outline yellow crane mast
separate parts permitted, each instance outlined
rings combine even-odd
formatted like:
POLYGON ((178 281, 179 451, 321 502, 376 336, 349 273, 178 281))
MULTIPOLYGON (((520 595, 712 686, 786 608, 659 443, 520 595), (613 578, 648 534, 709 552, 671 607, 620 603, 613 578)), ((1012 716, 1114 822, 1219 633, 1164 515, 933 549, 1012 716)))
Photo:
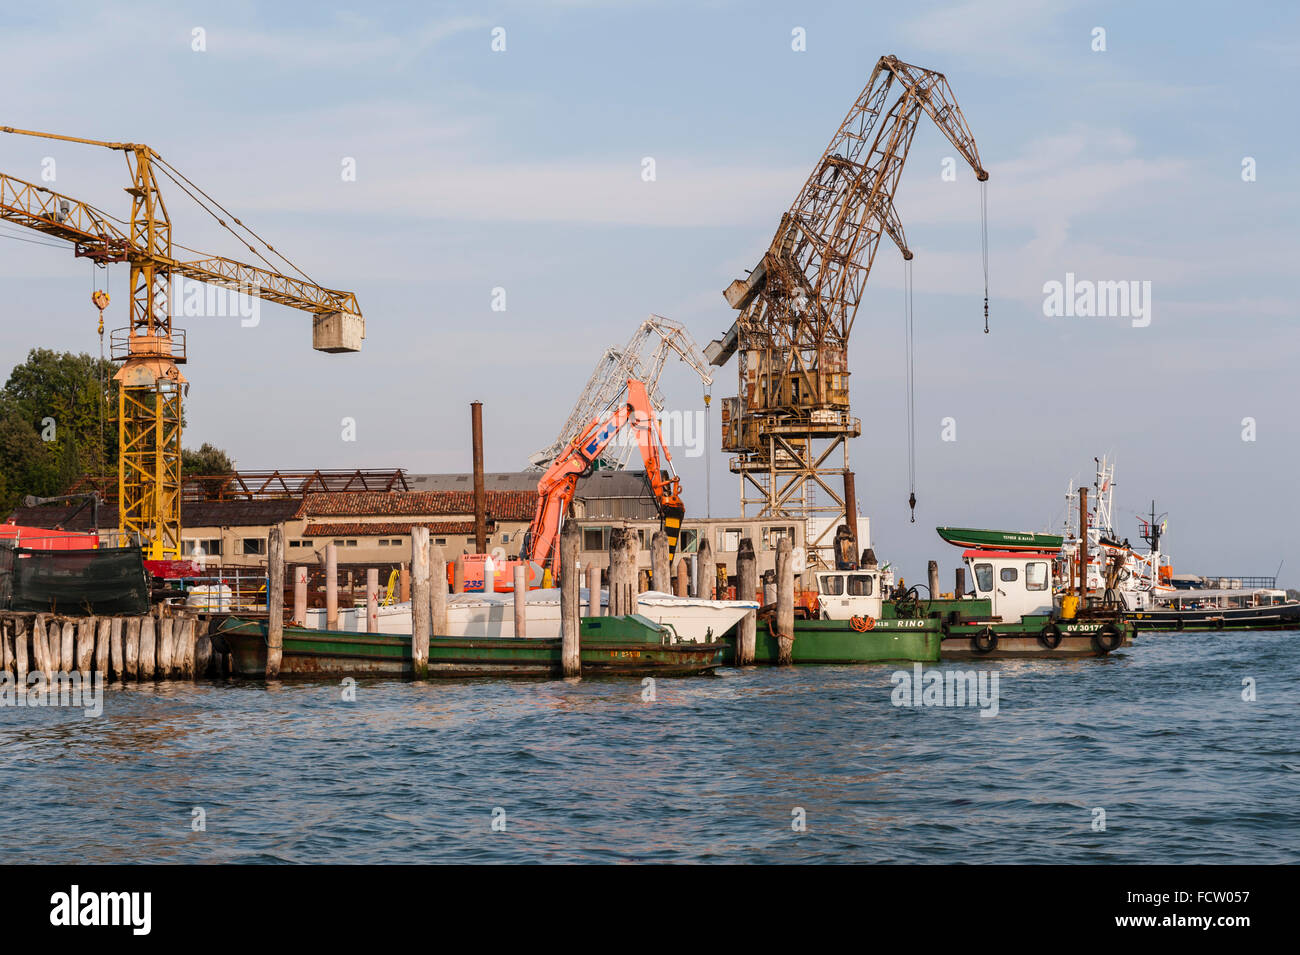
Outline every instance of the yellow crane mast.
MULTIPOLYGON (((0 172, 0 218, 73 243, 75 254, 102 265, 127 262, 130 270, 130 316, 127 328, 112 330, 110 356, 123 364, 114 377, 119 383, 119 529, 126 538, 141 541, 150 560, 181 557, 181 438, 183 377, 178 366, 187 362, 184 332, 172 325, 171 279, 177 275, 313 313, 313 348, 328 352, 359 352, 366 328, 354 294, 321 287, 146 145, 93 140, 2 126, 0 132, 95 146, 123 152, 131 175, 129 221, 122 222, 90 204, 0 172), (159 188, 159 174, 170 180, 266 263, 266 268, 198 252, 196 260, 175 259, 171 222, 159 188), (251 243, 256 241, 302 277, 285 275, 251 243)), ((108 297, 97 292, 94 301, 102 316, 108 297)))

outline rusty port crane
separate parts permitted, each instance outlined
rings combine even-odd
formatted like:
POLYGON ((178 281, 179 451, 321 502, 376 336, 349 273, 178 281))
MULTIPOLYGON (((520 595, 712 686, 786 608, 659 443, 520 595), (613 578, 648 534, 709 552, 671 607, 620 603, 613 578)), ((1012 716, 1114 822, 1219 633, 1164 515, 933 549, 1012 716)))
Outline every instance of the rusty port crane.
MULTIPOLYGON (((243 293, 313 314, 313 348, 330 353, 359 351, 366 329, 355 294, 320 286, 147 145, 96 140, 4 127, 0 132, 99 147, 124 153, 130 174, 130 220, 119 220, 91 204, 0 172, 0 219, 70 242, 76 255, 100 264, 130 263, 130 319, 127 327, 111 331, 110 356, 122 364, 115 377, 119 384, 118 431, 119 453, 118 493, 119 530, 124 538, 141 542, 147 558, 157 560, 181 557, 181 453, 182 396, 186 380, 178 367, 188 361, 183 330, 172 327, 171 278, 176 276, 243 293), (171 221, 159 187, 159 175, 169 179, 266 264, 262 267, 184 249, 198 258, 176 259, 171 221), (286 275, 254 246, 255 242, 299 276, 286 275)), ((101 312, 100 333, 107 296, 98 290, 91 299, 101 312)))
MULTIPOLYGON (((729 469, 740 476, 742 516, 830 519, 815 535, 809 526, 809 550, 826 546, 826 539, 841 520, 856 526, 856 506, 838 487, 852 486, 847 439, 861 435, 861 420, 852 415, 849 402, 847 345, 858 307, 882 235, 887 235, 908 262, 913 258, 893 202, 904 164, 922 112, 929 116, 983 184, 987 179, 971 132, 944 75, 884 55, 781 222, 766 253, 747 277, 733 281, 724 293, 729 305, 741 313, 728 332, 705 349, 711 364, 721 366, 738 353, 739 395, 723 399, 723 450, 734 452, 729 469)), ((987 331, 987 269, 985 265, 985 315, 987 331)))

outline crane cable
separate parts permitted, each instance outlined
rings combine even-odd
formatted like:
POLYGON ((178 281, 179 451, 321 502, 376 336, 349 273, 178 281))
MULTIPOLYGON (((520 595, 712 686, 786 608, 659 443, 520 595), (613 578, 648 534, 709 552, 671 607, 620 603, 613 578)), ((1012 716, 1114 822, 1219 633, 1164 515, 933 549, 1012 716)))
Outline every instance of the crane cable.
POLYGON ((904 260, 905 275, 904 288, 905 312, 905 382, 907 413, 908 445, 909 503, 911 510, 911 522, 915 524, 915 508, 916 504, 915 485, 915 374, 915 353, 912 260, 904 260))
MULTIPOLYGON (((245 224, 168 162, 155 153, 154 157, 163 168, 166 175, 224 228, 246 243, 224 220, 201 202, 178 182, 177 176, 211 203, 242 229, 249 233, 269 251, 312 284, 320 286, 314 279, 263 238, 254 230, 245 224)), ((248 245, 250 251, 268 265, 272 271, 279 272, 279 269, 262 256, 256 249, 248 245)))
POLYGON ((988 280, 989 267, 988 260, 987 190, 987 181, 980 181, 981 203, 981 234, 982 260, 984 279, 984 333, 989 334, 989 303, 988 280))

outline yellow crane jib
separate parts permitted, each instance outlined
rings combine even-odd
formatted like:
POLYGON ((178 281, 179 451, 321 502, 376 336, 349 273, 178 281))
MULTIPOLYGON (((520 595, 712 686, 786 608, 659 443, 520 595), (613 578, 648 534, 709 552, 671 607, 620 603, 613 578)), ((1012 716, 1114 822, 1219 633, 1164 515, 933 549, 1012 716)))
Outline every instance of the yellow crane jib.
MULTIPOLYGON (((141 541, 151 559, 181 557, 181 400, 186 380, 178 367, 187 361, 184 332, 172 326, 171 279, 176 275, 312 313, 312 348, 331 353, 359 351, 365 335, 364 320, 354 294, 323 287, 147 145, 95 140, 0 126, 0 132, 100 147, 123 152, 131 175, 129 220, 117 219, 93 205, 0 172, 0 218, 73 243, 75 254, 101 264, 130 263, 129 325, 110 334, 110 357, 122 364, 114 379, 119 382, 119 529, 126 538, 141 541), (202 208, 264 264, 259 266, 201 253, 197 260, 175 258, 171 222, 159 185, 163 177, 202 208)), ((108 305, 108 295, 98 292, 92 301, 101 312, 108 305)))

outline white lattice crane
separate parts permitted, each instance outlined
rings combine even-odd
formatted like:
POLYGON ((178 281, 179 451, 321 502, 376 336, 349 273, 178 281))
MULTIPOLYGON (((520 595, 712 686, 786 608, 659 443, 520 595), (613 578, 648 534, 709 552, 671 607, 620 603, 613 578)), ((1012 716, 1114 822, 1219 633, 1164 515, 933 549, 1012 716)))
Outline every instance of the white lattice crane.
MULTIPOLYGON (((543 470, 593 421, 608 414, 632 378, 642 382, 656 412, 662 412, 665 403, 657 385, 668 360, 673 354, 694 370, 703 383, 707 397, 712 380, 706 359, 683 324, 653 313, 643 321, 625 346, 608 348, 600 358, 583 391, 554 442, 529 457, 531 469, 543 470)), ((606 459, 606 465, 620 470, 625 468, 633 448, 629 445, 621 447, 616 459, 606 459)))

